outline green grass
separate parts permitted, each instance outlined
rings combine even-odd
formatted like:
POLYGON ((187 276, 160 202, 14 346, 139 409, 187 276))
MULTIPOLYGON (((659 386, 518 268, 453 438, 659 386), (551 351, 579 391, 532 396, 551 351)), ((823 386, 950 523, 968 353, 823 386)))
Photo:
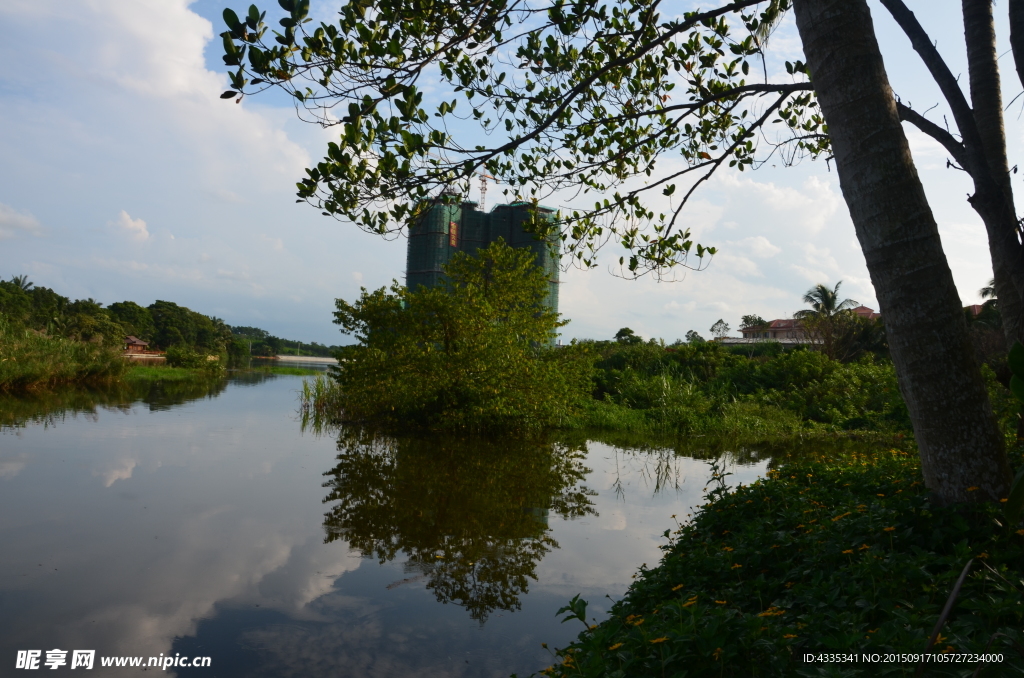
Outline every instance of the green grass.
POLYGON ((804 423, 797 414, 774 406, 743 402, 726 403, 715 411, 685 406, 637 409, 607 401, 592 400, 583 404, 576 415, 562 427, 567 429, 610 430, 641 434, 738 435, 743 436, 769 436, 790 435, 814 429, 813 423, 804 423))
POLYGON ((50 336, 15 326, 0 313, 0 392, 22 392, 45 389, 67 384, 112 382, 124 373, 127 367, 118 349, 90 342, 83 342, 50 336))
MULTIPOLYGON (((739 676, 912 676, 918 663, 804 665, 800 658, 806 653, 923 653, 957 578, 969 561, 973 564, 933 651, 941 653, 1002 653, 1004 662, 982 669, 980 676, 1021 675, 1024 663, 1024 529, 1002 527, 999 506, 983 504, 943 508, 932 505, 923 486, 916 453, 896 450, 871 455, 830 453, 783 464, 758 483, 728 491, 721 475, 692 521, 680 515, 681 527, 669 538, 661 564, 651 569, 642 567, 625 597, 613 606, 609 619, 584 631, 572 646, 555 652, 559 662, 542 673, 559 676, 677 676, 702 677, 739 676)), ((925 676, 969 676, 978 666, 968 663, 927 665, 925 676)), ((589 625, 584 602, 577 598, 563 611, 589 625)))
POLYGON ((123 378, 130 382, 152 382, 159 381, 174 382, 193 381, 209 378, 209 370, 161 365, 132 365, 123 378))
POLYGON ((324 374, 324 370, 320 369, 295 366, 285 366, 272 365, 268 366, 256 366, 251 369, 254 371, 267 372, 273 374, 280 375, 303 376, 315 376, 324 374))
POLYGON ((318 435, 330 432, 340 419, 341 411, 341 395, 337 382, 328 375, 319 372, 313 379, 304 379, 300 399, 301 425, 303 430, 311 430, 318 435))

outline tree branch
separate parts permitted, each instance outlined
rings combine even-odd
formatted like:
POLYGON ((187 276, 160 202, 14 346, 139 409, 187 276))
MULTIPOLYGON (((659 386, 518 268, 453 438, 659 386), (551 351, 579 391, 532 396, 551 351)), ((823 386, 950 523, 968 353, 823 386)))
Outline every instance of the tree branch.
POLYGON ((939 87, 950 108, 963 140, 965 167, 971 174, 980 190, 985 183, 993 183, 979 132, 975 121, 973 112, 955 77, 949 69, 914 14, 907 7, 902 0, 880 0, 909 38, 914 49, 919 55, 939 87))
POLYGON ((958 141, 947 131, 897 100, 896 104, 900 119, 913 125, 924 133, 940 143, 950 154, 957 163, 963 168, 966 164, 966 151, 962 143, 958 141))

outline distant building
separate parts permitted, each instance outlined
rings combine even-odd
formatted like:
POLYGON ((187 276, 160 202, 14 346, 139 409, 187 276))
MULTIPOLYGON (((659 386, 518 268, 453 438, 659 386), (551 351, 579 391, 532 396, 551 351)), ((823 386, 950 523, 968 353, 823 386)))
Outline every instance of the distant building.
POLYGON ((741 330, 744 339, 781 339, 800 340, 800 343, 812 343, 800 320, 792 319, 775 319, 764 325, 745 328, 741 330))
MULTIPOLYGON (((785 345, 808 344, 818 343, 804 327, 803 323, 798 319, 775 319, 764 325, 741 329, 743 338, 724 338, 721 343, 730 344, 745 344, 760 341, 777 341, 785 345)), ((881 314, 865 306, 859 306, 851 310, 855 315, 870 320, 878 319, 881 314)))
POLYGON ((130 335, 125 337, 125 351, 128 353, 144 353, 149 344, 149 343, 130 335))
MULTIPOLYGON (((529 221, 534 205, 527 203, 497 205, 488 213, 476 210, 477 203, 445 204, 438 199, 417 224, 410 229, 407 251, 406 285, 410 290, 420 286, 433 287, 443 279, 442 267, 458 252, 474 253, 501 238, 511 247, 529 249, 535 253, 537 263, 544 271, 548 280, 548 293, 544 304, 554 311, 558 312, 559 254, 560 240, 543 241, 523 227, 529 221)), ((556 211, 546 207, 536 207, 539 217, 553 222, 557 217, 556 211)))
POLYGON ((852 312, 860 317, 865 318, 869 320, 874 320, 880 317, 882 315, 876 312, 872 309, 862 305, 852 309, 852 312))

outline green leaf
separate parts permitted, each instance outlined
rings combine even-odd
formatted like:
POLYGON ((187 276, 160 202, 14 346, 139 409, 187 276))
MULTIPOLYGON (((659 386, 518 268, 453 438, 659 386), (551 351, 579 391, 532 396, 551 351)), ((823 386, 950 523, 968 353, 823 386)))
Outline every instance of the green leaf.
POLYGON ((1024 404, 1024 378, 1013 375, 1010 381, 1010 389, 1014 396, 1024 404))
POLYGON ((221 99, 230 99, 238 95, 238 92, 230 90, 223 92, 220 96, 221 99))
POLYGON ((1004 507, 1004 515, 1007 521, 1008 526, 1012 528, 1018 524, 1024 511, 1024 466, 1018 472, 1011 486, 1010 492, 1004 507))
POLYGON ((237 15, 231 8, 225 8, 222 15, 226 25, 233 31, 237 30, 241 24, 237 15))
POLYGON ((1009 353, 1008 358, 1009 366, 1013 374, 1024 379, 1024 346, 1019 341, 1015 341, 1009 353))

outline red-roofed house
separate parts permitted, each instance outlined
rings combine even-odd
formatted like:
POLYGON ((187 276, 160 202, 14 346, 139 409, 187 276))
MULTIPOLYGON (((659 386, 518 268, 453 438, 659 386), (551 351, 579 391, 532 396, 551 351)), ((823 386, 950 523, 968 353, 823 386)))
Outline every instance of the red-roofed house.
POLYGON ((125 337, 125 351, 128 353, 144 353, 149 343, 130 335, 125 337))
MULTIPOLYGON (((757 341, 773 340, 785 344, 809 344, 816 343, 804 328, 803 323, 797 319, 775 319, 764 325, 741 329, 743 338, 724 338, 722 343, 733 344, 751 343, 757 341)), ((859 306, 851 311, 858 316, 870 320, 879 318, 880 314, 865 306, 859 306)))

